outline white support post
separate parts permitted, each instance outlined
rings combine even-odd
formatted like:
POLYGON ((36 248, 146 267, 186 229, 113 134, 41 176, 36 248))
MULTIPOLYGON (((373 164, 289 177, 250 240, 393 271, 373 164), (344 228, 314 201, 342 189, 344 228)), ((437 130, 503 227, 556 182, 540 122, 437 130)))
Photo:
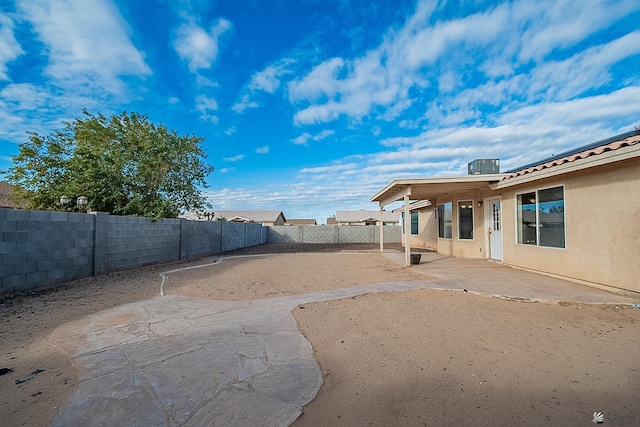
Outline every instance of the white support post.
POLYGON ((405 241, 405 266, 410 268, 410 243, 411 229, 410 231, 411 223, 409 205, 409 195, 404 195, 404 227, 405 235, 404 233, 405 241))
POLYGON ((383 206, 384 205, 380 204, 380 230, 379 234, 380 244, 380 252, 383 253, 384 251, 384 246, 383 242, 384 238, 383 235, 384 225, 383 210, 383 206))

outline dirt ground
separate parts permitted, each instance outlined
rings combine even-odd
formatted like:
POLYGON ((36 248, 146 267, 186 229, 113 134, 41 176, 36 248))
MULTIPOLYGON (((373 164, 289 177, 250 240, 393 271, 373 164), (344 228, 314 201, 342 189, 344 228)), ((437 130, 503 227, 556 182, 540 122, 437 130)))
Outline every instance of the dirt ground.
MULTIPOLYGON (((640 425, 640 310, 621 306, 560 305, 516 302, 449 291, 422 290, 361 296, 338 301, 308 304, 293 310, 301 330, 311 342, 325 381, 316 398, 307 406, 295 426, 508 425, 590 425, 594 411, 603 411, 606 425, 640 425)), ((47 426, 73 393, 79 380, 73 365, 48 342, 48 337, 57 326, 106 308, 159 296, 160 272, 217 261, 215 256, 195 261, 136 269, 77 281, 41 292, 18 296, 0 302, 0 397, 0 426, 47 426)), ((287 245, 269 244, 222 255, 226 256, 271 253, 267 256, 228 259, 212 266, 167 275, 165 293, 212 299, 240 300, 308 293, 360 284, 430 279, 398 265, 376 253, 337 252, 376 249, 371 245, 287 245)))

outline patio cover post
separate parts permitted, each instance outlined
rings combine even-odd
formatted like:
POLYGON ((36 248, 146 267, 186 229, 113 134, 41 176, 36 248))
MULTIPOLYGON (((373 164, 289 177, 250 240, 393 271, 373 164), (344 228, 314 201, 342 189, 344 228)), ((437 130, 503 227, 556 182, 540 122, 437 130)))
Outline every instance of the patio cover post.
POLYGON ((404 221, 405 253, 405 267, 410 267, 410 229, 411 223, 410 219, 409 202, 409 195, 404 195, 404 221))
POLYGON ((383 211, 383 207, 381 203, 380 205, 380 230, 379 234, 380 244, 380 252, 382 253, 384 252, 383 237, 384 224, 383 211))

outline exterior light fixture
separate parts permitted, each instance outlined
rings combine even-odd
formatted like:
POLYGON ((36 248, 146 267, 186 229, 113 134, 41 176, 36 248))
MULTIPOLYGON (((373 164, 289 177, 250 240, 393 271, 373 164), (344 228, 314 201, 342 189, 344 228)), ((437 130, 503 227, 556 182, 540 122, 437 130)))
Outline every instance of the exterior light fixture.
POLYGON ((477 202, 477 206, 479 207, 482 207, 483 206, 483 202, 484 201, 480 200, 477 202))
POLYGON ((77 205, 81 206, 82 207, 86 206, 88 203, 88 198, 85 196, 81 196, 77 198, 77 205))

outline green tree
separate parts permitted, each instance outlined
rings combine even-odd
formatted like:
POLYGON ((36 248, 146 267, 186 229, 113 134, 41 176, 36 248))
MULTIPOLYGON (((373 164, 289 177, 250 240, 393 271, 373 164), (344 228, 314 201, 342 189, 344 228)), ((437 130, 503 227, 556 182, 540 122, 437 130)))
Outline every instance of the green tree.
POLYGON ((206 156, 201 145, 204 139, 191 135, 181 136, 161 124, 156 126, 144 115, 124 112, 117 116, 94 115, 83 110, 84 117, 65 124, 64 129, 47 136, 30 133, 27 141, 19 145, 19 153, 13 157, 13 166, 5 172, 9 183, 25 191, 21 197, 31 209, 63 209, 59 198, 65 194, 75 203, 76 197, 83 195, 87 197, 92 210, 122 215, 135 215, 156 218, 166 218, 177 217, 181 211, 206 208, 207 204, 199 189, 207 187, 205 179, 215 169, 206 162, 206 156))

